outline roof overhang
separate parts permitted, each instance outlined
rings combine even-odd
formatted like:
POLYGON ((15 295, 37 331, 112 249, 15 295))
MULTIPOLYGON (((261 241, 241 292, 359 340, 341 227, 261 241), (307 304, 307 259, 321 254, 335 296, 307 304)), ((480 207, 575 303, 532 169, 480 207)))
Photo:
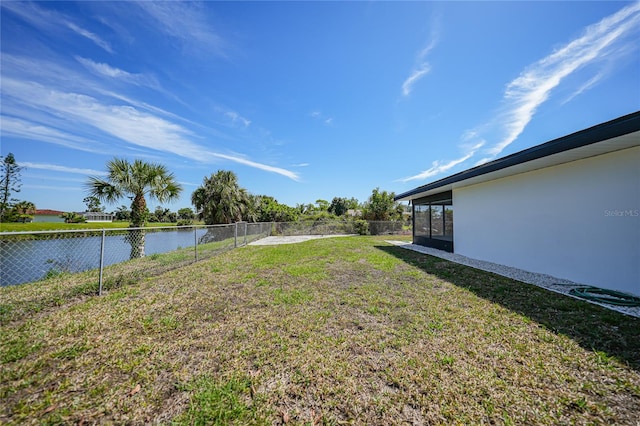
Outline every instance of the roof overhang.
POLYGON ((472 185, 579 160, 633 147, 640 146, 640 111, 575 133, 510 155, 458 173, 398 195, 394 199, 398 201, 408 201, 472 185))

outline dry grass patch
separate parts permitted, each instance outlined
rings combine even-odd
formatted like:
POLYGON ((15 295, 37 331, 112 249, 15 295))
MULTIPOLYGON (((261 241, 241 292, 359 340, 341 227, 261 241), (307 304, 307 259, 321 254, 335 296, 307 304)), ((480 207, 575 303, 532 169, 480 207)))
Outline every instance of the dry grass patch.
POLYGON ((247 247, 111 290, 106 296, 84 298, 30 315, 14 315, 2 325, 0 336, 0 422, 12 424, 85 423, 265 424, 422 424, 477 423, 520 424, 597 423, 635 424, 640 407, 640 320, 511 280, 391 246, 372 236, 308 241, 297 245, 247 247))

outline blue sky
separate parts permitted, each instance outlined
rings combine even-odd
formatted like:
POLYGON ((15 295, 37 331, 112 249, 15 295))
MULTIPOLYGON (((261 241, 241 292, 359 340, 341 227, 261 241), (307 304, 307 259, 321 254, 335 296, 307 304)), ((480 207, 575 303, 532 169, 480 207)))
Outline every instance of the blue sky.
MULTIPOLYGON (((205 177, 221 169, 236 172, 240 185, 255 195, 269 195, 290 206, 338 196, 366 200, 374 188, 400 193, 445 176, 640 109, 640 2, 184 2, 1 2, 1 154, 12 152, 23 167, 22 189, 17 198, 34 202, 38 208, 83 211, 87 176, 103 174, 106 162, 115 156, 164 163, 184 187, 181 200, 164 206, 174 210, 190 206, 190 196, 205 177)), ((106 209, 110 210, 129 202, 125 200, 106 209)))

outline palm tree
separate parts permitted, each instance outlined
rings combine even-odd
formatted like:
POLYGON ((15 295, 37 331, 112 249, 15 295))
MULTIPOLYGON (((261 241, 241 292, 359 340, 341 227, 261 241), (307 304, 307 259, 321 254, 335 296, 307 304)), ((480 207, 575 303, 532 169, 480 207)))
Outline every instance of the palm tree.
POLYGON ((20 201, 13 206, 14 211, 18 215, 19 221, 24 223, 28 220, 32 220, 36 210, 36 207, 34 203, 29 201, 20 201))
POLYGON ((245 189, 239 186, 237 176, 232 171, 226 171, 220 170, 209 177, 204 178, 202 186, 195 190, 192 195, 192 202, 198 212, 200 218, 204 220, 206 224, 229 224, 240 220, 247 215, 249 200, 249 195, 245 189))
MULTIPOLYGON (((132 198, 131 211, 131 220, 130 227, 139 228, 144 226, 148 213, 145 196, 157 200, 161 203, 177 199, 182 190, 181 186, 177 183, 174 176, 164 165, 144 162, 136 159, 132 164, 127 159, 115 158, 106 163, 108 174, 106 179, 93 176, 89 177, 87 184, 89 195, 110 203, 116 202, 124 197, 132 198)), ((132 246, 131 257, 144 257, 144 232, 129 235, 132 246)))

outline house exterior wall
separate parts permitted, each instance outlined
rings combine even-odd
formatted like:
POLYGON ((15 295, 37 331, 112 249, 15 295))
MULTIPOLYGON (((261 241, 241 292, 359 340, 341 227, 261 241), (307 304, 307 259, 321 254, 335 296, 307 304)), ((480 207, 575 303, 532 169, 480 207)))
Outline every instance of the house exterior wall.
POLYGON ((567 279, 580 283, 640 295, 640 146, 614 152, 453 190, 455 252, 466 256, 567 279))
POLYGON ((44 222, 57 223, 61 223, 65 220, 57 215, 40 215, 36 214, 35 216, 34 214, 34 222, 44 222))

